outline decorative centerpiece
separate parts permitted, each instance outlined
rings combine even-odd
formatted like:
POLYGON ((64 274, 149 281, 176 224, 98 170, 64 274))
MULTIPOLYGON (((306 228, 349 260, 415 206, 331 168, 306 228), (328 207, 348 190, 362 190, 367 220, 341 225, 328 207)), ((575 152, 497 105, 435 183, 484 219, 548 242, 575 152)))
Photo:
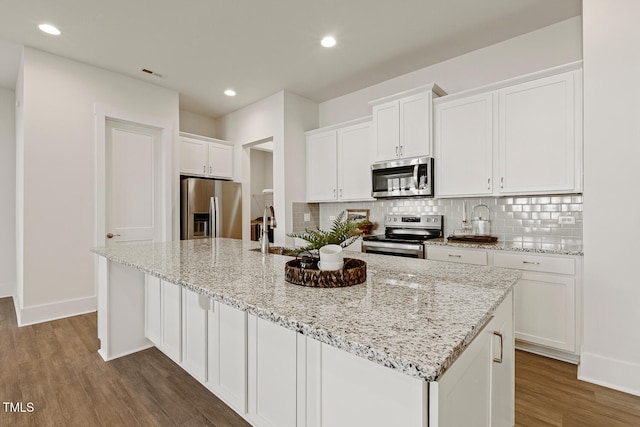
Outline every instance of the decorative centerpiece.
POLYGON ((309 244, 297 250, 299 254, 306 254, 300 258, 287 262, 285 266, 285 280, 291 283, 305 286, 327 288, 350 286, 366 282, 366 263, 362 260, 350 258, 343 258, 342 249, 352 243, 359 237, 358 228, 358 223, 345 217, 344 210, 335 219, 330 230, 326 231, 319 228, 314 230, 306 229, 304 233, 292 233, 287 236, 305 240, 309 244), (316 262, 309 261, 309 254, 316 258, 316 262), (319 263, 317 258, 323 258, 319 263))

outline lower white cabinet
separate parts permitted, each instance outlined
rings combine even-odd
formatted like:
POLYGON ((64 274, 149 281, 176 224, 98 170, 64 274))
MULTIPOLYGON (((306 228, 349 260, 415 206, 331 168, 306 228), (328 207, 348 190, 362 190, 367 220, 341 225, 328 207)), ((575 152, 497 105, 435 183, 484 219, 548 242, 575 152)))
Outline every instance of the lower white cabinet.
POLYGON ((429 383, 349 353, 184 288, 148 275, 145 284, 145 335, 161 350, 253 425, 260 427, 347 427, 358 425, 385 427, 392 425, 413 426, 487 425, 500 426, 513 425, 513 313, 510 293, 490 322, 437 383, 429 383))
POLYGON ((493 318, 472 342, 453 365, 432 388, 432 407, 437 406, 437 415, 432 413, 431 423, 442 426, 514 426, 514 382, 513 307, 511 292, 496 312, 493 318))
POLYGON ((400 426, 426 426, 428 421, 427 388, 429 383, 377 364, 339 349, 307 338, 307 384, 306 427, 340 427, 363 426, 375 427, 400 426))
POLYGON ((161 280, 155 276, 145 275, 145 336, 158 348, 162 345, 161 324, 161 280))
POLYGON ((247 411, 247 314, 243 311, 215 301, 208 317, 208 334, 207 338, 208 358, 208 379, 205 385, 237 412, 244 415, 247 411))
POLYGON ((279 326, 273 323, 249 314, 248 335, 248 417, 255 426, 285 427, 296 427, 297 423, 297 334, 293 331, 279 326))
POLYGON ((481 265, 487 265, 488 261, 487 252, 465 249, 432 246, 434 247, 427 247, 426 254, 427 259, 440 261, 444 261, 468 264, 481 265))
POLYGON ((211 299, 182 287, 182 366, 186 370, 194 377, 202 382, 206 381, 207 377, 207 328, 208 324, 207 319, 209 306, 211 303, 211 299))
POLYGON ((581 257, 557 255, 518 253, 477 249, 463 249, 451 247, 429 246, 427 250, 427 259, 491 266, 522 270, 522 276, 514 288, 515 336, 519 348, 552 357, 572 362, 578 362, 581 311, 579 302, 581 298, 581 257))

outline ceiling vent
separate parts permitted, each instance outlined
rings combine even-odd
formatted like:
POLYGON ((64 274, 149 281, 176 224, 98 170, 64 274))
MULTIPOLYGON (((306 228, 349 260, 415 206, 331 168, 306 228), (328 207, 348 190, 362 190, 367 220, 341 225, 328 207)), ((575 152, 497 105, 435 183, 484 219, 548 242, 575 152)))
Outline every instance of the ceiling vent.
POLYGON ((155 72, 151 70, 144 68, 141 71, 147 74, 162 78, 163 76, 164 75, 155 72))

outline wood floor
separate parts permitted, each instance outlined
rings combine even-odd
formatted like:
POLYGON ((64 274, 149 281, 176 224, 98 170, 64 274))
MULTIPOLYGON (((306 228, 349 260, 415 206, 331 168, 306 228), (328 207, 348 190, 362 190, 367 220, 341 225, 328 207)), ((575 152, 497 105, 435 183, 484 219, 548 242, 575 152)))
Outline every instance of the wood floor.
MULTIPOLYGON (((106 363, 97 354, 98 345, 95 313, 25 327, 17 328, 12 298, 0 299, 0 401, 17 403, 21 401, 23 411, 28 411, 27 402, 33 402, 33 412, 10 412, 0 405, 0 426, 186 426, 248 426, 245 421, 175 364, 154 348, 106 363)), ((576 366, 518 351, 516 358, 516 426, 640 426, 640 398, 576 380, 576 366)))

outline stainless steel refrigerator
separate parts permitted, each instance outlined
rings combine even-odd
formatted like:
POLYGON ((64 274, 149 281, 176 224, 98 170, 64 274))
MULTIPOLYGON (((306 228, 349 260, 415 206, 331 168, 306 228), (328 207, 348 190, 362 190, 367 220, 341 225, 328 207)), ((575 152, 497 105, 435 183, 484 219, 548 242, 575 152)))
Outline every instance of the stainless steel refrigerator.
POLYGON ((181 240, 215 237, 242 238, 242 205, 241 184, 232 182, 219 180, 182 177, 181 182, 181 240))

